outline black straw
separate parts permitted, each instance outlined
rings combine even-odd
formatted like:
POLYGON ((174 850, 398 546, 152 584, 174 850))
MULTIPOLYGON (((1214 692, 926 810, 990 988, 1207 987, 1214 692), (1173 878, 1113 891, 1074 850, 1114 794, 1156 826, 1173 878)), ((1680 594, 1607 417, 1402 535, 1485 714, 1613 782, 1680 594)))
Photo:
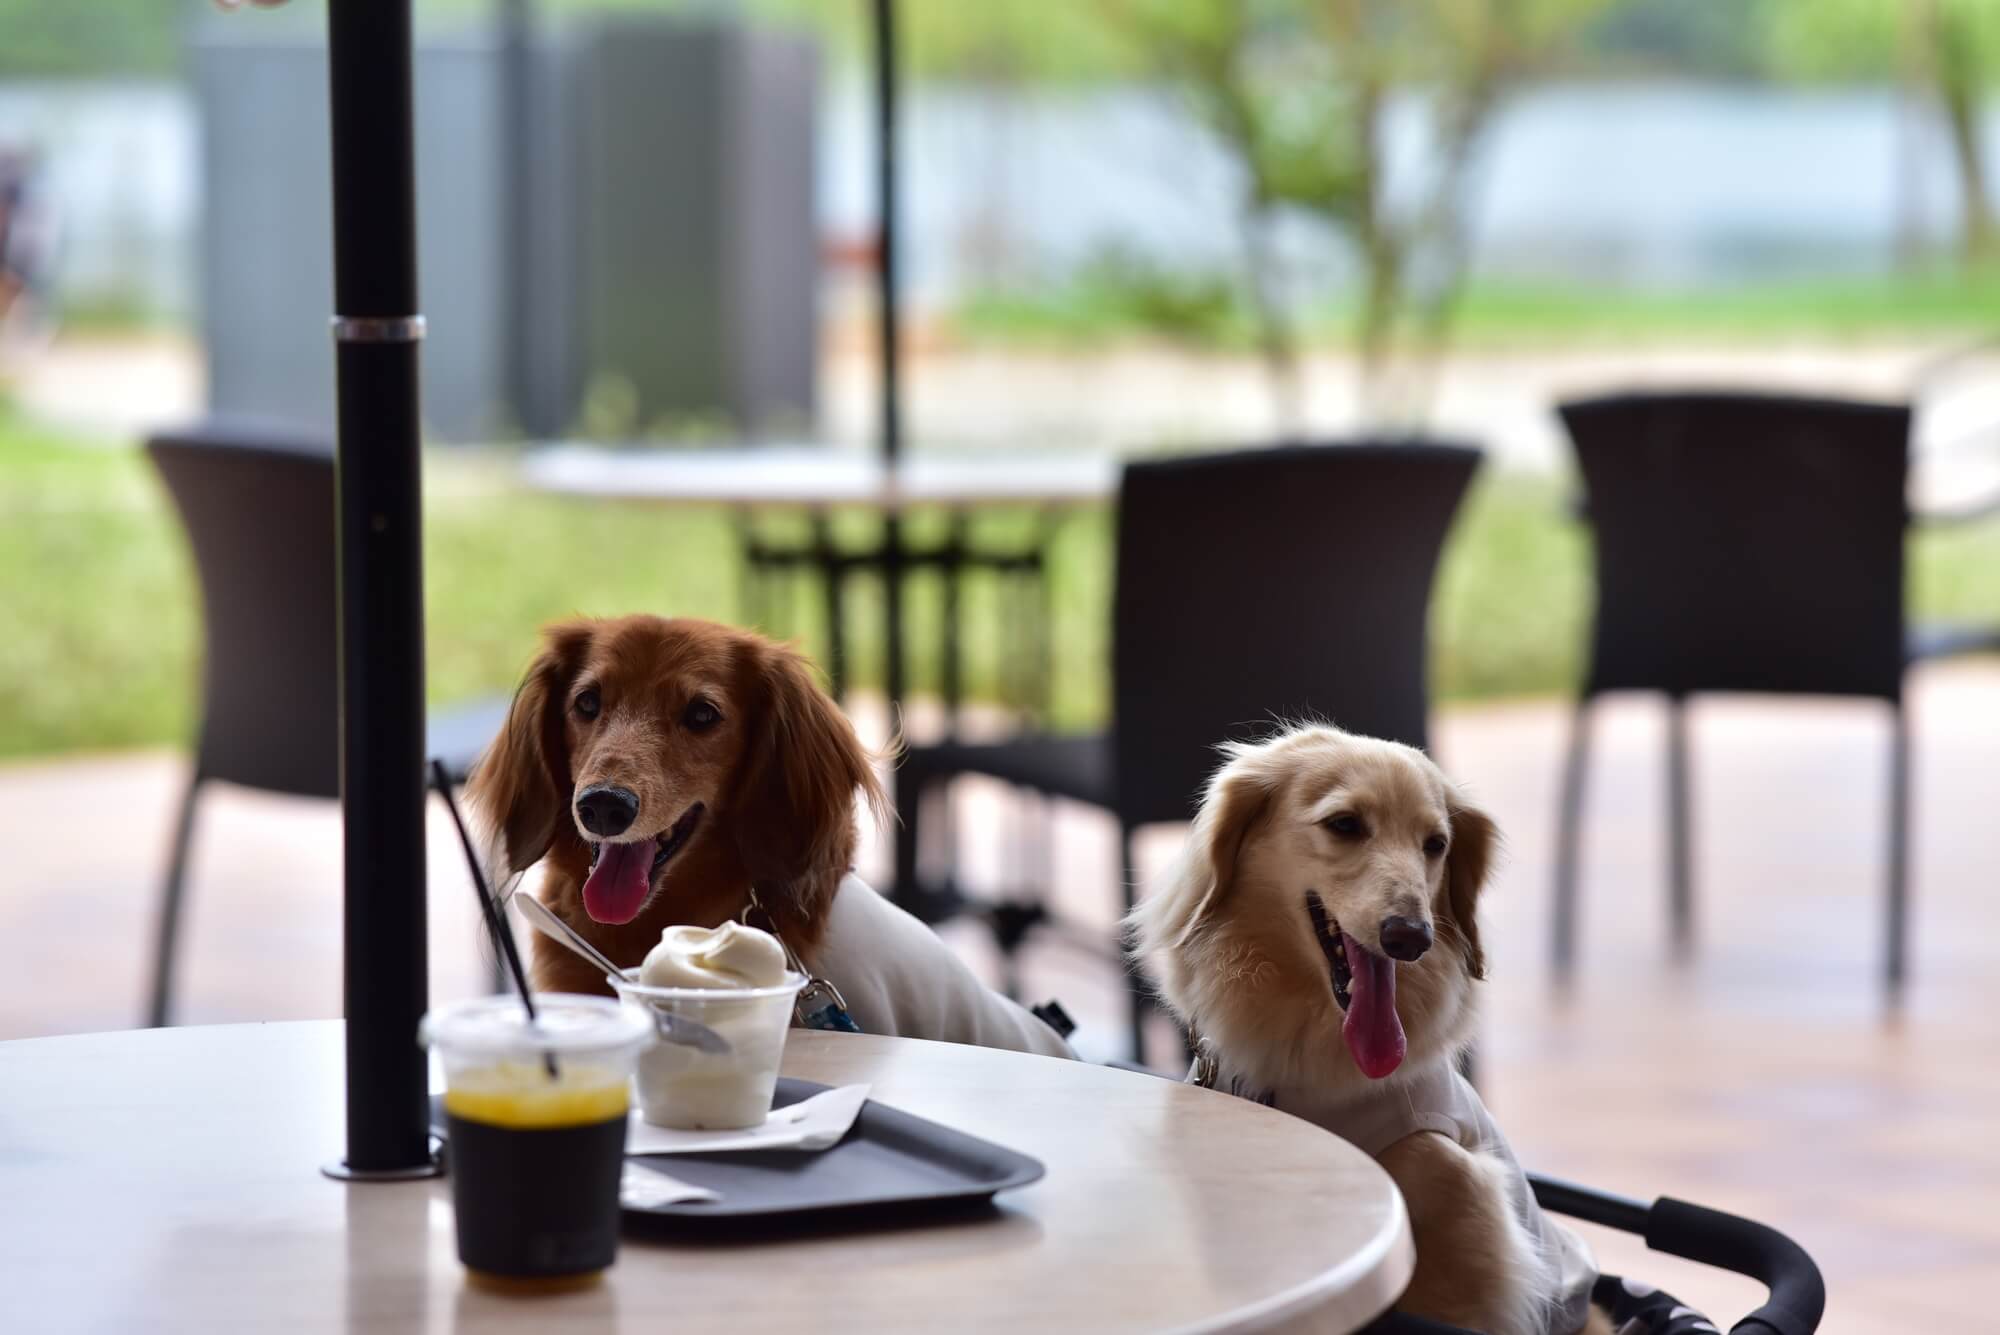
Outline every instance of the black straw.
MULTIPOLYGON (((432 784, 443 799, 458 832, 486 924, 497 948, 505 960, 532 1026, 537 1018, 535 1005, 513 935, 506 925, 502 910, 490 892, 467 827, 454 800, 449 774, 442 760, 434 757, 431 762, 432 784)), ((559 1077, 554 1053, 544 1051, 544 1060, 550 1079, 559 1077)))

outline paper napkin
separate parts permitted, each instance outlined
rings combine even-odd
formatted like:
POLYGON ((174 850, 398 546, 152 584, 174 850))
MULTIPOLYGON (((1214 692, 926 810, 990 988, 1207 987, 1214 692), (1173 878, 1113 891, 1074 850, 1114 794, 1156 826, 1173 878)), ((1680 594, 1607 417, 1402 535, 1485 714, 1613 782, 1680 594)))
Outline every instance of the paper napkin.
POLYGON ((817 1151, 831 1147, 847 1134, 868 1097, 870 1085, 856 1084, 828 1090, 795 1104, 773 1110, 761 1126, 747 1129, 711 1131, 676 1130, 650 1125, 636 1109, 630 1117, 626 1148, 627 1155, 680 1154, 759 1150, 817 1151))
POLYGON ((673 1177, 649 1165, 643 1167, 628 1163, 623 1170, 620 1189, 620 1204, 629 1209, 648 1210, 671 1204, 720 1201, 720 1194, 710 1189, 697 1186, 673 1177))

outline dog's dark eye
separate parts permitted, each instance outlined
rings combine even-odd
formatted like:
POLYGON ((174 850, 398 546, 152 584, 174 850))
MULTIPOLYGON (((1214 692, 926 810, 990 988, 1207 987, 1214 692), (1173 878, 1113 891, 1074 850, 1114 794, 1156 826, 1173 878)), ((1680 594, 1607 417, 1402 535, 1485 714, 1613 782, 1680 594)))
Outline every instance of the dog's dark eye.
POLYGON ((579 693, 574 702, 574 709, 578 716, 586 720, 594 720, 599 716, 601 705, 599 693, 595 688, 587 688, 579 693))
POLYGON ((1362 821, 1357 815, 1347 812, 1341 812, 1327 819, 1324 824, 1329 831, 1342 838, 1354 839, 1363 837, 1366 831, 1362 821))
POLYGON ((707 729, 720 721, 721 715, 714 705, 707 700, 698 698, 689 704, 683 716, 683 724, 692 731, 701 731, 707 729))
POLYGON ((1434 858, 1442 856, 1447 848, 1447 841, 1444 836, 1435 834, 1424 840, 1423 851, 1427 857, 1434 858))

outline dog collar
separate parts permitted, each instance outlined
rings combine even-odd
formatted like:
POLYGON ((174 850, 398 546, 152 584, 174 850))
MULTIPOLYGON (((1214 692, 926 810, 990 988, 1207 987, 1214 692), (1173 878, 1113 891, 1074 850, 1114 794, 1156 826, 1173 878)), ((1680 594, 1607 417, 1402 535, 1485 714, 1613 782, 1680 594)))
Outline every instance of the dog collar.
POLYGON ((794 1021, 797 1026, 815 1030, 856 1033, 862 1032, 848 1010, 844 998, 834 983, 811 972, 777 928, 771 914, 761 904, 753 885, 749 894, 750 901, 738 918, 747 926, 758 926, 750 921, 752 911, 762 917, 766 926, 760 927, 778 941, 790 969, 806 977, 807 981, 794 1000, 794 1021))
POLYGON ((1220 1092, 1266 1106, 1275 1106, 1275 1091, 1247 1085, 1241 1076, 1232 1076, 1224 1083, 1221 1062, 1212 1044, 1190 1028, 1188 1041, 1193 1054, 1190 1068, 1184 1083, 1220 1092))
POLYGON ((1188 1036, 1189 1045, 1193 1053, 1189 1072, 1184 1083, 1207 1089, 1215 1089, 1219 1078, 1219 1065, 1208 1042, 1191 1029, 1188 1036))

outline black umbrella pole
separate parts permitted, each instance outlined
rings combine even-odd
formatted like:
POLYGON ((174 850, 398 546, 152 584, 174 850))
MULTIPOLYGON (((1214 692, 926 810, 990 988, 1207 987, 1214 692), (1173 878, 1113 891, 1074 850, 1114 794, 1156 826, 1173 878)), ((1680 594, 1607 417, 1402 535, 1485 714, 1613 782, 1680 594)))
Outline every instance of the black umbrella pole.
MULTIPOLYGON (((878 288, 881 371, 881 449, 893 475, 902 453, 900 311, 898 288, 898 198, 899 176, 896 135, 898 70, 895 0, 874 0, 874 28, 877 136, 877 203, 879 218, 878 288)), ((900 729, 900 712, 906 687, 903 630, 903 538, 899 509, 890 505, 884 527, 885 635, 885 687, 892 731, 900 729)))
POLYGON ((410 0, 342 0, 328 5, 333 174, 338 434, 337 475, 341 693, 341 782, 344 828, 347 1133, 345 1161, 328 1172, 359 1178, 402 1178, 434 1172, 428 1132, 427 1063, 416 1036, 427 1001, 425 885, 424 685, 419 432, 419 343, 423 330, 417 304, 410 0))
MULTIPOLYGON (((897 477, 902 445, 898 272, 897 49, 895 0, 872 0, 877 147, 876 186, 879 238, 877 279, 879 304, 881 453, 892 481, 897 477)), ((884 584, 884 680, 890 736, 900 741, 903 734, 902 704, 906 688, 903 601, 904 554, 901 515, 897 502, 891 501, 882 524, 882 573, 884 584)), ((891 894, 908 907, 919 893, 911 845, 900 838, 891 894)), ((892 766, 888 777, 891 806, 901 812, 911 798, 900 766, 892 766)))
POLYGON ((874 61, 877 146, 876 183, 879 236, 878 273, 882 454, 893 468, 902 451, 899 270, 899 169, 896 127, 899 80, 895 0, 874 0, 874 61))

